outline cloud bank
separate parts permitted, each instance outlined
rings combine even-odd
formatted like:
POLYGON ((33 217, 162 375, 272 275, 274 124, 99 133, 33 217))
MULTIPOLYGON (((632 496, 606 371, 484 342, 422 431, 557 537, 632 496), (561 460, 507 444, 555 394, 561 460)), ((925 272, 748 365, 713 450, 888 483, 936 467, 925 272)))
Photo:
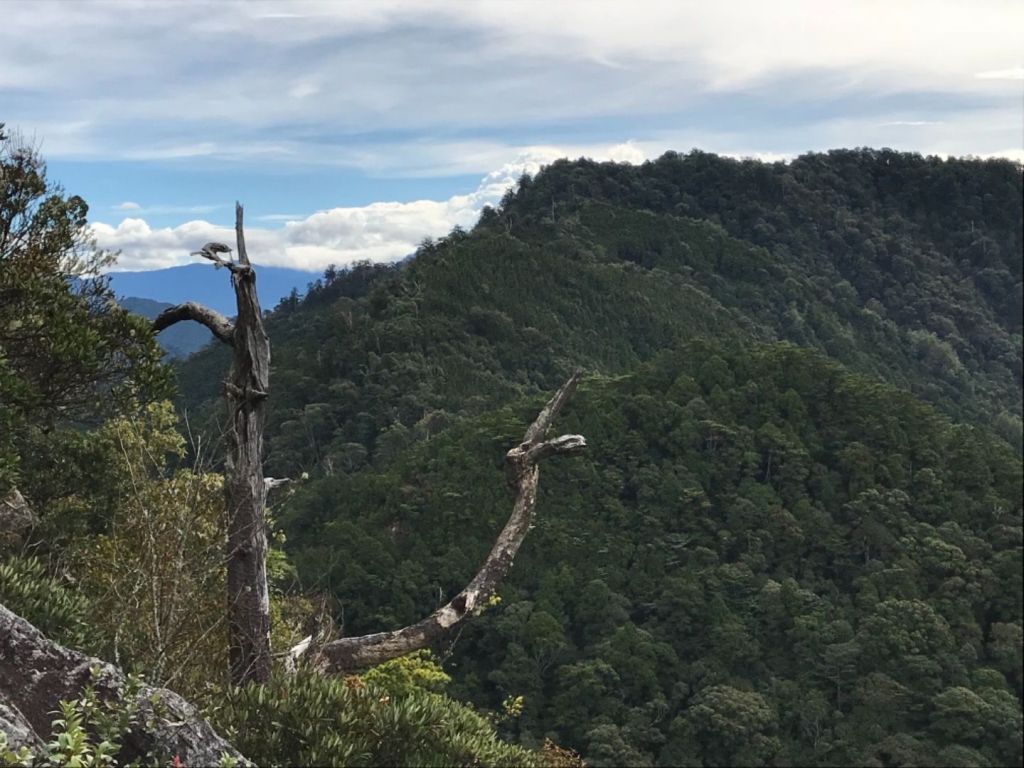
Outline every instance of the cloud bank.
MULTIPOLYGON (((773 120, 798 114, 806 105, 846 101, 847 111, 877 110, 882 101, 916 95, 916 102, 929 112, 1013 106, 1018 119, 1007 127, 1019 141, 1021 59, 1019 30, 1024 27, 1024 4, 1008 0, 830 0, 826 7, 816 0, 706 2, 702 0, 561 0, 556 3, 517 3, 504 0, 384 0, 332 3, 317 0, 163 3, 136 0, 79 2, 4 2, 0 39, 0 92, 7 122, 35 130, 49 157, 142 161, 313 162, 374 169, 384 154, 366 143, 428 144, 485 142, 493 134, 620 119, 640 125, 697 114, 708 120, 722 119, 735 97, 748 100, 752 108, 774 106, 773 120)), ((762 114, 731 119, 734 128, 756 134, 762 114)), ((984 147, 963 146, 959 151, 986 151, 984 147)))
MULTIPOLYGON (((568 154, 563 148, 543 146, 531 148, 484 177, 474 191, 441 201, 377 202, 357 207, 338 207, 286 220, 280 229, 246 226, 247 247, 253 259, 262 264, 318 271, 332 264, 342 266, 358 261, 391 262, 409 255, 424 238, 444 236, 454 227, 472 228, 485 204, 495 205, 523 173, 535 174, 544 165, 568 154)), ((133 215, 114 225, 99 222, 91 225, 99 247, 121 252, 115 269, 128 271, 158 269, 200 260, 188 254, 207 241, 233 242, 233 230, 198 219, 175 227, 153 228, 144 219, 133 215)), ((639 163, 648 157, 636 144, 627 143, 613 146, 592 148, 578 153, 599 160, 639 163)), ((274 215, 259 218, 274 220, 274 215)))

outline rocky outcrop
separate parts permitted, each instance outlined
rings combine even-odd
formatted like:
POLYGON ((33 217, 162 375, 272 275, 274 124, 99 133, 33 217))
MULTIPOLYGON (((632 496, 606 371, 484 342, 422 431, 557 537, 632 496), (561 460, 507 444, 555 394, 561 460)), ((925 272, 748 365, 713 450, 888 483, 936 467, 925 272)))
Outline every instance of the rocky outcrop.
MULTIPOLYGON (((126 682, 126 675, 113 665, 62 646, 48 639, 27 622, 0 604, 0 727, 12 745, 38 748, 41 737, 48 737, 59 701, 79 698, 85 686, 91 684, 100 696, 108 700, 120 697, 126 682)), ((236 750, 215 732, 191 704, 170 690, 144 686, 132 706, 136 708, 135 723, 123 740, 119 762, 123 765, 136 760, 148 764, 154 758, 164 764, 177 756, 186 765, 207 766, 219 764, 225 755, 244 761, 236 750)))
POLYGON ((29 530, 38 524, 38 518, 17 488, 11 490, 0 499, 0 544, 19 542, 24 532, 29 530))

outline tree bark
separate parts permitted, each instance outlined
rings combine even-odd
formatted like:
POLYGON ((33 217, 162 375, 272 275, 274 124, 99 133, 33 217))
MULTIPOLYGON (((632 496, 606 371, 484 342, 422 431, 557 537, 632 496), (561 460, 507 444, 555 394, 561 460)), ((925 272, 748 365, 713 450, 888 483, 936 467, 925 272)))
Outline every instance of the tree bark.
MULTIPOLYGON (((53 719, 61 701, 78 699, 86 685, 92 684, 98 695, 108 700, 119 697, 127 678, 116 666, 64 647, 48 639, 28 622, 0 604, 0 727, 14 746, 24 745, 37 752, 51 733, 53 719)), ((176 755, 187 765, 217 765, 224 755, 242 760, 242 756, 199 716, 192 705, 170 690, 144 686, 135 704, 137 716, 130 730, 123 739, 119 762, 125 765, 132 761, 147 762, 152 758, 165 765, 176 755)))
MULTIPOLYGON (((508 451, 506 457, 509 482, 517 491, 511 514, 483 565, 466 587, 451 601, 420 622, 398 630, 335 640, 318 649, 316 662, 330 672, 345 673, 383 662, 428 646, 483 608, 511 567, 514 559, 532 524, 536 505, 540 460, 549 456, 575 454, 585 449, 586 441, 581 435, 566 435, 550 440, 544 440, 546 432, 577 386, 581 373, 577 370, 550 400, 526 432, 522 443, 508 451)), ((303 640, 306 647, 293 649, 292 656, 299 656, 310 644, 303 640)))
POLYGON ((159 332, 179 321, 186 320, 191 320, 205 325, 220 341, 231 344, 233 340, 234 327, 228 319, 216 311, 193 302, 188 302, 163 310, 154 320, 152 327, 154 332, 159 332))
POLYGON ((242 206, 236 203, 236 232, 238 264, 233 267, 231 277, 236 296, 237 314, 233 339, 233 362, 225 389, 230 421, 227 438, 226 489, 228 508, 228 583, 230 658, 232 678, 238 684, 253 681, 264 683, 270 679, 271 665, 269 595, 266 572, 267 539, 265 520, 266 489, 262 468, 264 413, 269 387, 270 347, 256 290, 256 276, 247 255, 244 239, 242 206))
POLYGON ((243 227, 243 207, 236 203, 236 226, 237 262, 226 261, 216 254, 229 249, 211 243, 198 253, 229 270, 236 297, 237 315, 234 324, 211 309, 190 302, 165 310, 152 324, 156 333, 180 320, 193 320, 203 323, 222 341, 233 347, 233 362, 224 388, 228 411, 227 452, 225 464, 225 488, 228 518, 227 582, 228 586, 229 652, 232 681, 237 684, 268 681, 271 670, 269 595, 266 573, 267 536, 265 526, 266 487, 262 471, 263 434, 265 403, 269 390, 270 345, 264 326, 256 289, 256 275, 247 255, 243 227))

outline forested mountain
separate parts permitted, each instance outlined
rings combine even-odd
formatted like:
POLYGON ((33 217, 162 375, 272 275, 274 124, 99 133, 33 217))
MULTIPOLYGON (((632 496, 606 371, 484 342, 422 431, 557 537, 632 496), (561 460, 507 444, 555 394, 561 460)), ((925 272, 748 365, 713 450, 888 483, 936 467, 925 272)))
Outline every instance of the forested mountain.
MULTIPOLYGON (((583 458, 545 469, 537 522, 498 604, 457 637, 449 663, 457 695, 494 710, 510 697, 524 696, 523 713, 506 733, 534 746, 547 737, 578 750, 592 765, 1010 765, 1020 760, 1021 571, 1020 461, 1008 446, 972 427, 957 426, 911 397, 792 346, 728 347, 692 342, 623 378, 591 380, 563 418, 563 428, 586 435, 593 450, 583 458)), ((297 566, 308 582, 331 594, 350 634, 409 623, 460 588, 482 559, 509 506, 499 459, 532 409, 519 405, 466 422, 402 455, 385 470, 337 474, 308 483, 279 513, 297 566)))
MULTIPOLYGON (((330 269, 305 297, 284 299, 267 320, 273 348, 267 464, 269 474, 311 477, 275 509, 302 587, 325 593, 347 634, 398 626, 428 613, 458 590, 483 558, 509 506, 499 459, 518 438, 538 390, 552 390, 578 364, 591 375, 564 420, 593 446, 587 459, 544 470, 538 523, 495 606, 457 639, 448 662, 456 694, 491 710, 522 695, 522 714, 504 732, 530 746, 550 736, 596 765, 913 764, 1001 765, 1021 762, 1021 170, 1010 162, 927 158, 888 151, 859 150, 807 155, 784 165, 732 160, 694 151, 638 166, 563 161, 522 182, 474 228, 424 245, 401 267, 363 266, 343 274, 330 269)), ((214 347, 177 370, 186 410, 215 434, 226 354, 214 347)))
MULTIPOLYGON (((841 150, 772 164, 674 152, 640 166, 561 161, 520 182, 470 230, 425 243, 403 264, 330 269, 303 294, 287 293, 264 317, 271 344, 270 390, 224 385, 232 353, 255 354, 234 336, 167 368, 150 324, 118 306, 109 281, 95 278, 111 261, 90 238, 86 204, 48 181, 37 151, 0 135, 0 625, 0 764, 180 764, 198 753, 271 765, 533 765, 554 768, 612 765, 1020 765, 1024 628, 1021 433, 1022 168, 1004 161, 944 160, 882 150, 841 150), (506 451, 547 448, 532 525, 505 581, 458 614, 459 627, 427 652, 322 673, 329 646, 414 623, 451 601, 481 565, 534 466, 505 462, 506 451), (234 614, 224 612, 233 562, 265 565, 265 677, 236 674, 234 614), (245 418, 267 406, 266 463, 252 462, 251 485, 225 460, 225 392, 245 418), (265 472, 271 486, 267 556, 228 542, 239 512, 224 501, 240 485, 255 490, 265 472), (586 372, 562 388, 546 409, 583 454, 563 458, 528 425, 575 368, 586 372), (172 689, 197 705, 184 711, 172 689)), ((241 297, 255 278, 245 261, 227 264, 211 251, 241 297)), ((258 313, 248 313, 244 330, 263 345, 258 313)))
MULTIPOLYGON (((359 444, 372 456, 392 438, 405 443, 404 429, 429 434, 457 413, 479 413, 517 393, 554 388, 576 364, 594 373, 621 374, 656 352, 696 336, 764 341, 782 339, 820 350, 850 367, 912 391, 954 417, 989 426, 1019 448, 1021 436, 1021 173, 1008 161, 941 160, 886 151, 862 150, 803 156, 786 165, 732 160, 696 152, 685 156, 670 154, 642 166, 560 161, 507 195, 499 211, 487 209, 472 234, 456 230, 441 242, 424 244, 415 259, 399 268, 365 266, 349 272, 329 270, 301 302, 295 296, 281 302, 267 325, 275 345, 268 461, 274 472, 289 473, 352 460, 359 444)), ((216 394, 227 353, 214 347, 196 358, 180 376, 184 404, 193 411, 216 394)))

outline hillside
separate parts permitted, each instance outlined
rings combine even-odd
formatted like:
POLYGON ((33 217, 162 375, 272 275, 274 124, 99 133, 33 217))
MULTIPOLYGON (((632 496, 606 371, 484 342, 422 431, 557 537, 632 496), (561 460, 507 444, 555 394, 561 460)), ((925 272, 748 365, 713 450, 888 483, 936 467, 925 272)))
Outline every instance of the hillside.
MULTIPOLYGON (((559 162, 508 194, 500 211, 485 210, 478 227, 423 247, 402 267, 367 266, 350 272, 330 271, 302 301, 284 299, 267 324, 275 348, 267 462, 275 474, 289 474, 350 461, 361 445, 371 460, 380 452, 378 437, 388 434, 400 441, 435 432, 455 415, 481 413, 517 394, 554 388, 575 364, 606 375, 625 372, 658 351, 697 336, 765 341, 782 339, 819 350, 850 367, 911 391, 955 418, 986 425, 1019 448, 1021 436, 1021 173, 1008 161, 943 160, 865 150, 805 156, 788 164, 741 162, 704 154, 668 155, 642 166, 559 162)), ((227 358, 226 350, 208 349, 181 372, 182 403, 193 413, 219 414, 213 403, 227 358)))
POLYGON ((1019 55, 1024 1, 912 2, 757 3, 577 0, 567 2, 102 0, 90 3, 0 2, 0 768, 290 768, 1024 768, 1024 69, 1019 55))
MULTIPOLYGON (((865 765, 1012 764, 1020 759, 1021 633, 1021 466, 1013 451, 978 430, 953 424, 913 398, 790 345, 734 349, 694 342, 623 378, 590 380, 559 426, 586 435, 592 449, 585 457, 544 468, 537 522, 495 607, 454 640, 448 666, 456 680, 455 694, 491 710, 510 697, 524 696, 523 714, 505 734, 533 746, 548 737, 582 752, 590 765, 865 765)), ((304 486, 277 511, 304 584, 328 591, 346 633, 356 634, 411 622, 457 591, 479 564, 509 508, 500 460, 536 404, 519 404, 463 424, 399 456, 388 469, 322 477, 304 486)))
MULTIPOLYGON (((303 298, 284 299, 267 319, 273 350, 266 471, 311 478, 274 507, 302 588, 324 593, 346 634, 401 626, 449 599, 480 562, 508 509, 500 458, 519 436, 539 397, 579 364, 591 375, 559 427, 586 435, 593 449, 585 459, 544 467, 538 520, 498 605, 453 641, 446 667, 454 679, 452 692, 492 711, 523 695, 522 714, 502 732, 530 747, 550 737, 599 765, 859 764, 1002 764, 1020 762, 1021 675, 1021 171, 1009 162, 939 159, 863 149, 806 156, 784 165, 673 153, 641 166, 562 161, 526 179, 474 228, 423 246, 407 264, 328 272, 303 298)), ((190 425, 217 431, 226 350, 211 347, 177 368, 190 425)))

